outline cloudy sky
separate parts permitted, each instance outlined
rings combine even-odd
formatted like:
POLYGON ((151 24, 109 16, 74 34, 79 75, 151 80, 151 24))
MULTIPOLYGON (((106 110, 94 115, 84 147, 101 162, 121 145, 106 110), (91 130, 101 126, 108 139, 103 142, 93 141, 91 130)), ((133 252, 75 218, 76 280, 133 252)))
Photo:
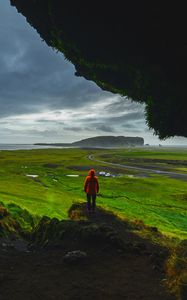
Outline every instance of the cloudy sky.
POLYGON ((57 53, 46 45, 34 29, 28 24, 23 16, 17 13, 16 8, 9 6, 9 0, 1 0, 0 3, 0 143, 24 143, 47 142, 69 142, 76 141, 80 139, 100 135, 109 135, 140 136, 145 139, 145 143, 156 144, 187 144, 187 139, 183 138, 179 138, 169 139, 164 142, 159 140, 146 125, 143 105, 138 104, 127 99, 111 93, 103 91, 92 82, 80 77, 74 75, 75 70, 73 65, 66 61, 61 53, 57 53))

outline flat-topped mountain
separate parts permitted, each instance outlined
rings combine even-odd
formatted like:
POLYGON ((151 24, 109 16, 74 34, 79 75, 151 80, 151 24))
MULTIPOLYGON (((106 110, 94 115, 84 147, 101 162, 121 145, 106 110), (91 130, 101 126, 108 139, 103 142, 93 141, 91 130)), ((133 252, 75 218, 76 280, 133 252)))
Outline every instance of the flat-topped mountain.
POLYGON ((118 147, 137 146, 143 146, 144 144, 144 139, 141 137, 134 137, 116 136, 98 136, 90 138, 89 138, 78 141, 71 143, 36 143, 36 145, 43 145, 58 146, 62 146, 66 147, 70 146, 77 147, 118 147))

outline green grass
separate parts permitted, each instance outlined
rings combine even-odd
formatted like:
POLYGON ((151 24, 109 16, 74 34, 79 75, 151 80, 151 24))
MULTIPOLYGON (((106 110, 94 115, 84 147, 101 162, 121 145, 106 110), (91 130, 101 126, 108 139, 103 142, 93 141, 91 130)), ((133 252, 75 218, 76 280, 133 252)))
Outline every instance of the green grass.
MULTIPOLYGON (((122 150, 98 150, 92 151, 77 149, 44 149, 40 150, 10 151, 0 151, 0 201, 6 204, 10 203, 14 203, 27 210, 32 214, 40 217, 44 215, 61 219, 69 218, 67 212, 74 202, 81 202, 85 201, 85 195, 83 191, 83 184, 87 172, 86 168, 93 167, 97 170, 105 170, 106 166, 95 162, 90 161, 86 158, 91 151, 94 156, 99 156, 107 153, 112 154, 113 159, 119 156, 144 157, 148 156, 152 158, 157 156, 164 161, 164 159, 187 159, 187 153, 184 151, 174 152, 166 150, 152 151, 142 151, 142 149, 122 150), (32 178, 25 176, 28 174, 37 174, 39 178, 32 178), (68 174, 78 174, 80 177, 67 177, 68 174)), ((97 199, 98 205, 113 211, 119 216, 133 220, 143 220, 145 224, 158 227, 159 230, 168 235, 177 237, 182 239, 187 238, 187 183, 176 179, 171 179, 165 176, 155 176, 147 178, 130 178, 124 175, 123 176, 114 178, 99 177, 100 185, 100 193, 97 199)))
POLYGON ((183 160, 187 160, 187 150, 171 148, 166 148, 162 149, 158 148, 158 149, 149 147, 151 148, 141 149, 140 147, 139 149, 135 148, 131 148, 123 149, 124 150, 119 149, 114 151, 113 150, 109 150, 107 154, 105 150, 106 157, 105 155, 104 157, 108 160, 112 160, 113 157, 115 157, 115 160, 120 160, 130 158, 136 158, 155 159, 163 160, 178 160, 182 161, 183 160))
POLYGON ((104 179, 108 181, 102 184, 105 185, 105 193, 103 193, 102 197, 98 199, 98 203, 100 203, 104 206, 118 212, 122 215, 134 220, 135 219, 143 220, 146 224, 158 227, 162 232, 167 234, 187 237, 187 215, 186 211, 187 205, 186 199, 187 195, 187 191, 184 187, 184 183, 178 180, 174 180, 163 177, 156 177, 154 178, 145 178, 147 179, 139 178, 135 179, 127 178, 120 178, 114 185, 117 192, 112 192, 110 186, 113 185, 112 179, 104 179))

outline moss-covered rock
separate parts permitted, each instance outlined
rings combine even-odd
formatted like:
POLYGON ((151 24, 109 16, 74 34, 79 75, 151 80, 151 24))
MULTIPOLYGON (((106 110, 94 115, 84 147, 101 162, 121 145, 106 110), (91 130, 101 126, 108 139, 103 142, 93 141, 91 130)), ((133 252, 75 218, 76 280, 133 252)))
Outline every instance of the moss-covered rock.
POLYGON ((176 248, 173 252, 167 263, 168 284, 170 289, 177 295, 178 299, 182 300, 186 300, 187 294, 187 240, 183 240, 176 248))
POLYGON ((11 203, 4 205, 4 203, 0 202, 0 236, 3 237, 8 237, 12 235, 17 236, 21 236, 27 238, 29 238, 30 234, 30 232, 33 228, 37 222, 38 218, 37 216, 33 216, 30 212, 25 209, 23 209, 19 206, 13 203, 11 203))
POLYGON ((7 209, 0 204, 0 220, 7 216, 9 213, 7 209))
POLYGON ((105 224, 97 224, 93 222, 87 221, 59 221, 56 219, 50 219, 47 217, 43 217, 38 224, 34 229, 31 235, 32 244, 38 246, 43 247, 53 245, 61 245, 62 247, 66 245, 66 243, 77 243, 88 244, 93 245, 98 243, 105 244, 107 243, 117 248, 121 248, 125 247, 125 244, 117 232, 111 227, 105 224))

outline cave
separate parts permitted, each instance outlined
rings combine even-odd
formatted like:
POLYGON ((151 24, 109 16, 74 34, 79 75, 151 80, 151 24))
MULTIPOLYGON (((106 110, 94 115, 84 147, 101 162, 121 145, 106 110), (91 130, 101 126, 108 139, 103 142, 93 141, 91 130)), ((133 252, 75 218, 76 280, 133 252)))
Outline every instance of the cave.
POLYGON ((55 50, 62 52, 67 60, 74 64, 76 70, 75 75, 82 76, 86 79, 94 81, 101 89, 124 96, 141 103, 145 103, 146 119, 148 125, 160 139, 176 136, 182 136, 187 137, 187 127, 186 116, 187 102, 186 75, 187 61, 186 56, 187 52, 186 29, 186 11, 183 2, 132 0, 117 1, 113 2, 105 1, 97 1, 30 0, 10 0, 12 5, 25 16, 30 25, 34 27, 46 43, 55 50))

